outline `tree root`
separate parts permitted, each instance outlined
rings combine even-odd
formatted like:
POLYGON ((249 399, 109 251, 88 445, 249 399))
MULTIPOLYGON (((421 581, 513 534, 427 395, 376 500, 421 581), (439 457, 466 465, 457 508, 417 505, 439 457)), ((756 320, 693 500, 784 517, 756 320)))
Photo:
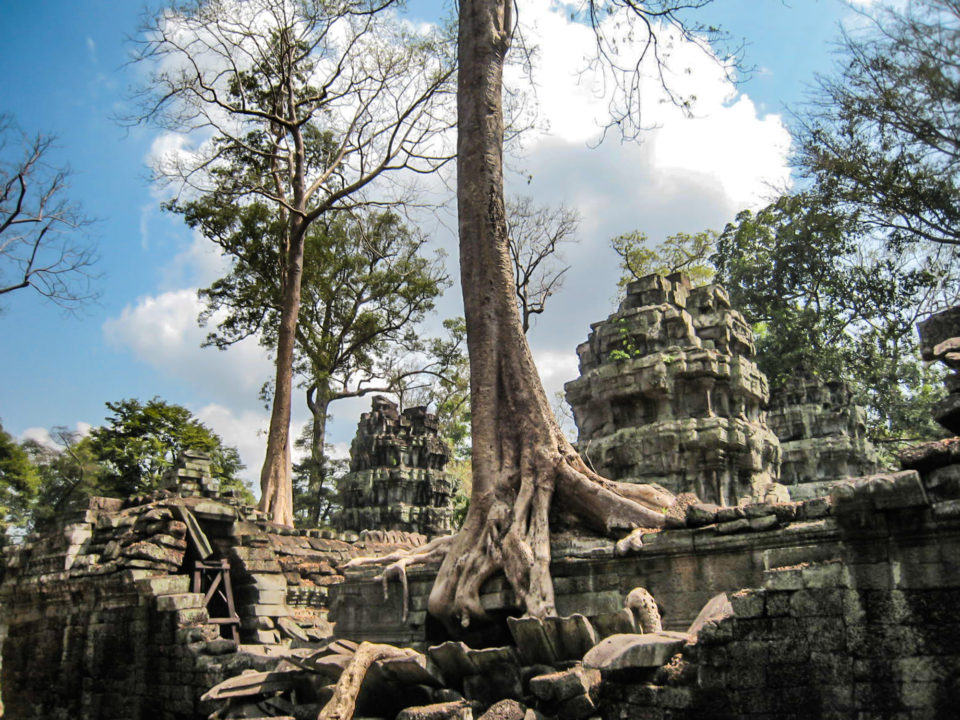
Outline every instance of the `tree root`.
POLYGON ((333 695, 318 715, 316 720, 351 720, 354 714, 358 695, 365 677, 371 665, 381 659, 411 656, 418 655, 415 651, 382 644, 362 642, 341 675, 335 687, 333 695))
POLYGON ((444 558, 455 536, 441 536, 416 549, 396 551, 387 555, 378 557, 370 556, 353 558, 344 565, 343 569, 375 564, 390 563, 375 579, 381 579, 385 601, 389 596, 388 584, 390 580, 400 580, 402 588, 402 621, 406 622, 408 616, 409 602, 409 594, 406 568, 410 565, 424 564, 444 558))
POLYGON ((452 542, 431 593, 428 605, 431 614, 443 620, 451 631, 458 625, 466 628, 471 620, 486 617, 480 601, 480 588, 491 575, 502 569, 520 604, 529 615, 540 617, 556 613, 552 580, 550 576, 550 539, 549 516, 552 502, 577 516, 584 524, 611 536, 638 528, 661 529, 674 521, 663 511, 675 502, 675 496, 659 487, 619 483, 602 478, 590 469, 564 440, 552 448, 523 446, 520 452, 517 477, 493 484, 494 490, 485 497, 473 498, 464 526, 452 542))

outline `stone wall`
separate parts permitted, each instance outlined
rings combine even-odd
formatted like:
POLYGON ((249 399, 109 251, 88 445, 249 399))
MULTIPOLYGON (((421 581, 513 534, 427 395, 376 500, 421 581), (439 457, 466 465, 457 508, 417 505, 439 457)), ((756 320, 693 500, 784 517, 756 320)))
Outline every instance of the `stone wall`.
POLYGON ((593 324, 587 342, 579 346, 580 378, 565 385, 579 430, 578 448, 600 474, 619 481, 658 483, 675 493, 691 491, 704 500, 730 506, 743 498, 762 499, 778 476, 779 442, 766 424, 767 380, 750 358, 754 352, 752 332, 740 313, 732 309, 724 289, 714 284, 693 289, 685 275, 662 277, 653 275, 631 283, 618 311, 602 322, 593 324))
POLYGON ((849 386, 843 381, 825 381, 802 373, 796 375, 780 389, 771 393, 767 418, 768 424, 779 440, 781 449, 780 482, 788 486, 794 499, 829 494, 832 483, 845 478, 862 476, 877 472, 881 468, 877 452, 866 436, 866 411, 855 403, 849 386))
POLYGON ((955 717, 960 699, 960 621, 955 610, 960 599, 960 501, 955 480, 945 484, 941 478, 959 476, 956 441, 915 454, 909 463, 921 471, 840 483, 832 496, 839 540, 835 555, 822 561, 770 567, 757 587, 732 594, 733 617, 708 623, 661 672, 645 681, 611 675, 603 686, 600 706, 604 718, 642 717, 703 718, 896 718, 904 720, 955 717))
POLYGON ((336 566, 358 555, 381 554, 423 543, 425 538, 400 532, 364 534, 349 541, 328 531, 298 531, 271 524, 255 509, 220 494, 218 484, 209 477, 209 458, 191 453, 170 474, 169 489, 125 501, 93 497, 88 508, 3 551, 3 581, 0 585, 0 680, 5 716, 17 720, 81 719, 86 720, 194 720, 215 710, 199 700, 210 687, 247 669, 272 669, 283 657, 279 645, 328 639, 333 631, 327 620, 327 587, 343 579, 336 566), (231 624, 225 599, 204 605, 207 581, 194 593, 194 575, 199 561, 228 562, 236 622, 231 624))
POLYGON ((455 488, 453 476, 443 470, 452 453, 448 445, 438 437, 437 418, 422 407, 409 408, 400 413, 396 404, 381 396, 374 396, 370 413, 363 413, 351 449, 351 470, 339 483, 342 507, 338 522, 342 528, 353 530, 398 530, 432 536, 448 534, 452 531, 452 498, 455 488))

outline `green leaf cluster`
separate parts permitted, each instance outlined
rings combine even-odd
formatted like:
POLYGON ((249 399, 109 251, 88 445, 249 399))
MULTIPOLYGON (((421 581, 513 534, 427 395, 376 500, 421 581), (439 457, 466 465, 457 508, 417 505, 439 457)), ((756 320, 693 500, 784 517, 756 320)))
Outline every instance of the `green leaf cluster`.
POLYGON ((883 236, 892 247, 903 249, 922 241, 957 245, 960 241, 960 26, 960 9, 954 0, 913 0, 907 3, 882 2, 862 11, 862 21, 840 38, 836 71, 821 78, 810 102, 797 114, 795 132, 798 142, 797 165, 819 192, 846 212, 856 212, 875 236, 883 236))
POLYGON ((681 232, 669 236, 662 242, 651 244, 646 234, 638 230, 615 237, 610 243, 620 259, 621 276, 617 283, 621 298, 630 282, 651 274, 668 275, 679 272, 687 274, 694 286, 706 285, 713 279, 714 269, 709 261, 718 235, 711 229, 692 234, 681 232))
POLYGON ((759 212, 744 211, 720 234, 712 260, 718 281, 728 290, 733 307, 742 312, 755 329, 758 365, 766 373, 774 390, 790 383, 797 373, 852 382, 858 401, 867 407, 870 423, 869 432, 874 440, 923 439, 942 435, 930 416, 930 405, 940 393, 940 372, 920 363, 915 325, 925 314, 954 300, 960 279, 953 264, 938 255, 907 256, 891 250, 887 244, 876 239, 869 224, 856 213, 843 213, 816 193, 801 193, 782 197, 759 212))
POLYGON ((206 452, 211 456, 211 473, 221 479, 221 489, 236 489, 253 501, 237 474, 244 468, 236 448, 225 446, 219 436, 194 417, 187 408, 155 398, 143 403, 133 398, 105 404, 113 414, 107 418, 107 424, 91 431, 88 448, 101 466, 97 487, 99 494, 115 497, 126 497, 160 488, 165 471, 172 467, 179 454, 188 449, 206 452))

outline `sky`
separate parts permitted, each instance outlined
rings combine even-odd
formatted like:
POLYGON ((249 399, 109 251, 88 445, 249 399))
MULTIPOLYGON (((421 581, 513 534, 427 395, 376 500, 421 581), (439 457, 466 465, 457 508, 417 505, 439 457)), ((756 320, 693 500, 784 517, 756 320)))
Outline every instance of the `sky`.
MULTIPOLYGON (((44 439, 55 425, 83 431, 105 422, 107 400, 159 398, 186 406, 240 452, 253 487, 263 458, 268 414, 257 393, 273 372, 266 351, 251 340, 225 351, 199 347, 208 330, 198 327, 196 289, 211 283, 226 266, 209 243, 159 207, 164 193, 150 182, 150 163, 174 138, 153 127, 123 127, 115 118, 130 109, 131 91, 142 79, 143 69, 127 63, 141 20, 141 4, 120 0, 45 0, 36 3, 0 2, 0 25, 7 29, 0 50, 0 113, 11 114, 24 131, 57 136, 50 161, 72 168, 69 195, 96 222, 89 231, 98 248, 98 300, 76 314, 67 314, 28 289, 0 297, 0 422, 14 437, 44 439)), ((734 44, 743 43, 746 67, 733 84, 706 54, 680 45, 675 51, 676 83, 698 99, 689 118, 661 98, 654 82, 643 82, 644 119, 657 127, 630 143, 611 136, 596 147, 607 106, 596 80, 580 72, 592 39, 586 29, 569 21, 566 8, 546 0, 520 0, 520 16, 531 44, 537 47, 534 68, 539 127, 510 158, 506 193, 529 195, 537 203, 576 209, 582 218, 576 242, 563 248, 563 261, 571 267, 564 283, 528 336, 549 395, 577 376, 576 346, 586 340, 590 325, 614 312, 618 261, 610 247, 611 237, 638 229, 655 242, 675 233, 723 228, 741 209, 762 207, 775 189, 790 185, 788 111, 802 102, 816 73, 830 71, 839 23, 851 21, 853 10, 840 0, 715 0, 697 19, 724 27, 734 44)), ((420 218, 433 246, 447 249, 450 274, 456 276, 455 209, 450 197, 446 209, 420 218)), ((369 399, 334 404, 329 440, 344 454, 369 399)), ((428 326, 463 313, 458 286, 445 294, 428 326)), ((410 20, 436 22, 444 8, 434 0, 417 0, 408 6, 410 20)), ((293 432, 297 433, 308 416, 302 392, 295 393, 293 432)), ((509 71, 508 82, 520 83, 516 71, 509 71)))

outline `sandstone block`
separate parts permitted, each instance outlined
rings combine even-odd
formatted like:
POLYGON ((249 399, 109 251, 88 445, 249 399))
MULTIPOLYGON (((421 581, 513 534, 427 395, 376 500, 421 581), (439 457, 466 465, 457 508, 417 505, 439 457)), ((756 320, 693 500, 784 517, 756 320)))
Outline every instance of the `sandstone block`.
POLYGON ((656 668, 664 664, 685 645, 689 638, 686 634, 663 631, 664 632, 638 635, 614 635, 603 640, 583 657, 583 666, 588 669, 596 669, 602 672, 627 669, 656 668))

